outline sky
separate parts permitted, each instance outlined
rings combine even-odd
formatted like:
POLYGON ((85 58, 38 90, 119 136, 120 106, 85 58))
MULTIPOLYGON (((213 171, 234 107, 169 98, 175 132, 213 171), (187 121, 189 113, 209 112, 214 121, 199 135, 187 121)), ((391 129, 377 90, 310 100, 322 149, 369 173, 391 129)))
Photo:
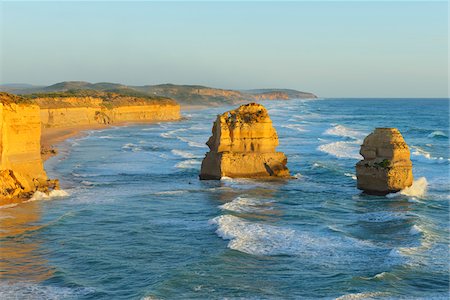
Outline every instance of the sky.
POLYGON ((444 1, 376 1, 296 1, 290 2, 252 1, 154 2, 84 1, 42 2, 0 1, 0 83, 26 83, 40 85, 48 85, 63 81, 76 80, 92 82, 111 82, 135 85, 168 83, 181 84, 197 84, 228 89, 291 88, 315 93, 321 97, 448 97, 448 3, 444 1))

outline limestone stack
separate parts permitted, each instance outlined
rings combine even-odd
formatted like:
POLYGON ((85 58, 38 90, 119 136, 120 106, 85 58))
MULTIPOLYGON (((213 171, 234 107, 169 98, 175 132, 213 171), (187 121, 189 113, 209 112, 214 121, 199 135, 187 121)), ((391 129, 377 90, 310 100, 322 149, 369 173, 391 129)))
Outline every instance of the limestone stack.
POLYGON ((204 180, 219 179, 223 177, 271 178, 278 177, 290 177, 288 168, 286 167, 287 159, 284 153, 275 150, 278 145, 278 137, 267 111, 261 104, 251 103, 217 116, 217 118, 213 125, 212 134, 207 143, 210 149, 203 160, 201 168, 200 179, 204 180))
POLYGON ((412 163, 410 159, 410 152, 409 148, 398 129, 394 128, 376 128, 374 132, 368 135, 361 146, 360 153, 364 158, 356 164, 357 185, 358 189, 365 191, 366 193, 383 195, 401 190, 412 185, 413 181, 412 167, 412 163))

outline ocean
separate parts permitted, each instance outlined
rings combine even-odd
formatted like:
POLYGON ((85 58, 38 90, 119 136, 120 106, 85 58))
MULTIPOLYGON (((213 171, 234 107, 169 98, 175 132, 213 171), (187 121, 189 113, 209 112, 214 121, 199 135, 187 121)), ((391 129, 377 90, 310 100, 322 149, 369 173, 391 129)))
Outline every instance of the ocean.
POLYGON ((198 181, 201 161, 208 149, 205 143, 211 134, 211 128, 217 114, 236 107, 219 107, 185 112, 186 121, 118 127, 88 132, 82 137, 66 141, 60 148, 59 154, 46 162, 46 169, 50 177, 60 179, 64 191, 46 197, 37 194, 31 202, 0 210, 0 299, 7 299, 377 299, 449 299, 449 99, 326 99, 317 100, 264 101, 279 136, 279 150, 287 155, 289 169, 296 179, 276 181, 225 178, 219 181, 198 181), (367 196, 356 189, 355 164, 360 158, 359 149, 362 139, 376 127, 397 127, 410 147, 415 182, 412 188, 387 196, 367 196))

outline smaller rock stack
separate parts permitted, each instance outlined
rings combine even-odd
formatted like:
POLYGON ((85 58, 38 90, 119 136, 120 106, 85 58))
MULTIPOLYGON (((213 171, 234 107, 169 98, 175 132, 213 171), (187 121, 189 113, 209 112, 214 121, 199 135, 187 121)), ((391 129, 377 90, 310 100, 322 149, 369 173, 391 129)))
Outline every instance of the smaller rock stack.
POLYGON ((411 186, 413 182, 412 165, 409 148, 398 129, 394 128, 376 128, 374 132, 368 135, 361 146, 360 153, 364 158, 356 164, 357 188, 369 194, 384 195, 390 193, 397 192, 407 187, 411 186))
POLYGON ((201 168, 200 179, 204 180, 219 179, 222 177, 244 177, 251 178, 290 177, 288 168, 286 167, 287 159, 284 153, 274 150, 278 145, 278 137, 267 111, 261 104, 251 103, 230 111, 218 116, 213 126, 212 134, 207 143, 210 149, 203 160, 201 168))

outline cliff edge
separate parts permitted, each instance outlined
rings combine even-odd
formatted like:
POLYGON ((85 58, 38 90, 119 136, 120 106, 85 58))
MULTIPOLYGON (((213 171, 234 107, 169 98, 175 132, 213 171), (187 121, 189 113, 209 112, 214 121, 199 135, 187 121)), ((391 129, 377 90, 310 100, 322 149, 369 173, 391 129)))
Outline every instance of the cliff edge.
POLYGON ((0 93, 0 197, 0 204, 10 203, 14 199, 30 197, 37 190, 47 192, 51 189, 59 187, 57 181, 53 180, 49 180, 43 166, 40 145, 41 129, 40 110, 38 106, 20 97, 4 93, 0 93))
POLYGON ((267 111, 261 104, 251 103, 217 116, 217 118, 213 125, 212 134, 207 143, 210 149, 203 160, 201 166, 200 179, 204 180, 213 179, 219 179, 223 177, 247 177, 251 178, 264 177, 268 178, 272 177, 290 177, 288 168, 286 167, 287 159, 284 154, 275 150, 278 145, 278 137, 267 111))

